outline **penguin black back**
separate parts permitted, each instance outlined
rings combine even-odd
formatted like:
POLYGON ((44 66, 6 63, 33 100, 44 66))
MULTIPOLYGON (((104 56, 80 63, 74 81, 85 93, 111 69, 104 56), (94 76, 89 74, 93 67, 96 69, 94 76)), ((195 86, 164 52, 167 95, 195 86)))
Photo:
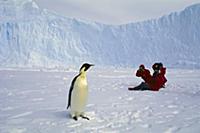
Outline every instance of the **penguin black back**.
POLYGON ((75 82, 79 75, 80 77, 80 75, 79 73, 72 81, 69 92, 68 99, 68 103, 67 110, 71 105, 71 96, 74 85, 75 82))

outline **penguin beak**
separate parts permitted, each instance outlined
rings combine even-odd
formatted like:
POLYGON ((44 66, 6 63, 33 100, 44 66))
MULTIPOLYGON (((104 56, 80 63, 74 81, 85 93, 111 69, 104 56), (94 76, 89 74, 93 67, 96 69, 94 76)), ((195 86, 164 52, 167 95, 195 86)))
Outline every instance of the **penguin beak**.
POLYGON ((92 66, 94 66, 94 64, 89 64, 89 66, 84 70, 86 71, 92 66))

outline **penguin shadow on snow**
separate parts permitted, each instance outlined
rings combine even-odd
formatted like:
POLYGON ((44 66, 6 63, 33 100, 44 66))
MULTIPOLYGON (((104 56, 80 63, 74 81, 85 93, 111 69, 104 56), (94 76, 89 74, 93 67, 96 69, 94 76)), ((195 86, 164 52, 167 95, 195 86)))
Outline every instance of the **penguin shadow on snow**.
POLYGON ((56 118, 61 119, 69 120, 76 121, 83 119, 87 120, 91 120, 87 117, 83 117, 85 116, 80 117, 75 120, 71 115, 69 111, 64 110, 62 111, 57 111, 53 112, 53 114, 56 118))
POLYGON ((63 119, 67 119, 65 118, 70 119, 71 118, 70 113, 68 111, 64 110, 60 111, 57 111, 53 112, 53 114, 56 118, 63 119))

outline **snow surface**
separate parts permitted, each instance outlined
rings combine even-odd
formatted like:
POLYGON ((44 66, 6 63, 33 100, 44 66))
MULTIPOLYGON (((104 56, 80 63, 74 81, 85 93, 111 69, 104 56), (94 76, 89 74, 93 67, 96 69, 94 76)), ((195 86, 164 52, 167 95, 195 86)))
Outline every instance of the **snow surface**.
POLYGON ((167 87, 158 92, 144 91, 128 91, 127 87, 138 85, 141 81, 141 79, 134 76, 135 70, 131 69, 97 69, 94 67, 88 72, 89 92, 89 100, 86 109, 86 114, 91 120, 89 121, 82 119, 75 121, 69 117, 69 111, 66 111, 66 107, 67 99, 70 83, 73 78, 77 73, 76 71, 54 72, 42 71, 26 71, 4 70, 0 70, 0 133, 57 133, 55 132, 62 133, 86 133, 90 132, 107 133, 128 133, 132 132, 139 133, 199 133, 200 129, 200 70, 193 70, 171 69, 167 71, 167 77, 168 81, 166 86, 167 87))
POLYGON ((116 26, 103 24, 64 17, 45 9, 41 9, 33 0, 0 0, 0 102, 0 133, 56 133, 76 132, 123 133, 128 133, 132 132, 141 133, 199 133, 200 129, 200 70, 196 69, 184 69, 187 68, 200 68, 200 4, 193 5, 180 12, 175 12, 157 19, 147 21, 116 26), (70 83, 75 75, 77 74, 78 66, 84 62, 92 62, 96 66, 88 73, 89 91, 89 99, 86 110, 86 114, 92 119, 89 121, 82 119, 75 121, 69 117, 69 112, 66 108, 67 99, 70 83), (137 67, 142 63, 149 67, 156 61, 162 61, 167 68, 177 68, 167 70, 167 77, 168 81, 166 87, 159 92, 143 91, 128 91, 127 87, 139 85, 141 79, 134 77, 134 70, 127 67, 137 67), (61 72, 60 68, 66 71, 61 72))
POLYGON ((180 12, 173 13, 154 20, 150 20, 139 23, 132 23, 124 25, 114 26, 64 17, 50 11, 44 9, 40 9, 33 0, 0 0, 0 67, 28 67, 32 68, 39 67, 67 67, 69 68, 73 65, 78 66, 84 62, 91 62, 99 66, 136 67, 142 63, 149 65, 156 61, 162 61, 167 67, 180 68, 200 68, 200 36, 200 4, 193 5, 180 12))

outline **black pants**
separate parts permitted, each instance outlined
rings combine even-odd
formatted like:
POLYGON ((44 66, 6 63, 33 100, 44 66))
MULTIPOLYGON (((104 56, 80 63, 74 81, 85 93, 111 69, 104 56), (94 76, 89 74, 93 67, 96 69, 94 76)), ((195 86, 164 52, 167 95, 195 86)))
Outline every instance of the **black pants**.
POLYGON ((151 90, 151 88, 144 82, 141 83, 141 84, 133 88, 129 88, 129 90, 137 90, 142 91, 147 90, 151 90))

